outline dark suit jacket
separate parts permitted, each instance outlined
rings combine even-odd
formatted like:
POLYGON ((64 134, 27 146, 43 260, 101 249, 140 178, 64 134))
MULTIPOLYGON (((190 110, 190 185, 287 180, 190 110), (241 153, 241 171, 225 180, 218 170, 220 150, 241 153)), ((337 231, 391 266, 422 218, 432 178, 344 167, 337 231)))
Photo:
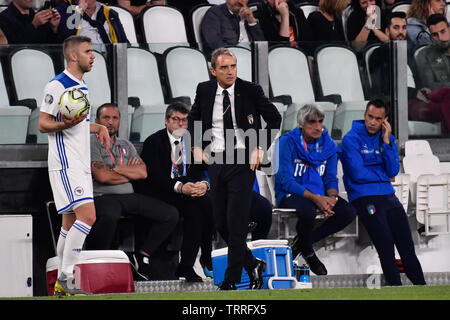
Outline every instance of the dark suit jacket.
POLYGON ((174 191, 174 187, 177 181, 185 182, 192 182, 208 180, 200 167, 192 164, 186 164, 186 176, 172 179, 171 174, 172 168, 171 147, 166 127, 151 135, 145 140, 141 154, 141 158, 145 163, 147 167, 148 177, 137 185, 138 192, 148 194, 167 202, 173 203, 180 200, 182 196, 174 191))
MULTIPOLYGON (((205 14, 201 23, 201 36, 205 53, 209 56, 214 49, 227 46, 238 44, 240 31, 239 30, 239 22, 236 16, 230 13, 225 3, 221 5, 213 5, 205 14)), ((265 38, 259 23, 253 26, 249 26, 247 22, 244 23, 249 37, 250 42, 255 41, 264 41, 265 38)))
MULTIPOLYGON (((279 129, 281 122, 281 116, 276 108, 265 95, 261 87, 257 84, 237 78, 234 91, 235 93, 235 110, 237 126, 244 131, 251 129, 257 130, 262 129, 261 120, 261 116, 268 125, 264 128, 269 131, 267 137, 267 142, 259 141, 259 134, 258 137, 258 145, 261 146, 269 147, 272 140, 270 129, 279 129)), ((218 86, 217 81, 214 79, 209 81, 198 83, 195 100, 188 117, 189 122, 188 129, 190 134, 194 139, 194 121, 202 120, 202 137, 206 130, 212 129, 212 115, 216 91, 218 86)), ((203 142, 202 146, 204 149, 209 142, 203 142)), ((248 149, 248 144, 246 141, 246 146, 248 149)))

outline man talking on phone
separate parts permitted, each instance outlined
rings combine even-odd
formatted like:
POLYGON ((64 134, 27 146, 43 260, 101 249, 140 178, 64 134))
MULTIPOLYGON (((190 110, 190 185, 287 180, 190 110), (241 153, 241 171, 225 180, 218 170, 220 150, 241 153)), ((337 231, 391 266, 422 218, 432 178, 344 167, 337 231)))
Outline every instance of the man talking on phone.
POLYGON ((395 195, 391 182, 398 173, 400 168, 398 150, 388 118, 388 108, 382 100, 373 100, 368 102, 364 116, 364 120, 357 120, 353 121, 352 129, 344 136, 341 147, 342 151, 341 158, 344 174, 343 179, 349 200, 356 210, 377 251, 385 278, 388 285, 393 286, 402 285, 399 269, 395 257, 394 245, 399 252, 406 275, 414 285, 426 285, 421 265, 416 255, 413 241, 406 213, 403 206, 395 195))
POLYGON ((265 37, 258 20, 254 16, 252 10, 247 6, 248 0, 227 0, 224 4, 212 6, 205 14, 201 24, 201 37, 205 52, 209 56, 214 49, 227 46, 240 44, 248 44, 254 41, 265 41, 265 37))

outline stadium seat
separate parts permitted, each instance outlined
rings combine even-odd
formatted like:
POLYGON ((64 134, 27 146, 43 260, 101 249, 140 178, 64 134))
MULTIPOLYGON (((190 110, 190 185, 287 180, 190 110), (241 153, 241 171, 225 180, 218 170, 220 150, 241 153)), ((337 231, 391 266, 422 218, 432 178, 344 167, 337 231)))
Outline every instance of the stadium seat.
POLYGON ((318 10, 320 8, 316 5, 305 3, 300 3, 299 6, 300 10, 301 8, 306 18, 308 18, 309 14, 313 12, 318 10))
POLYGON ((10 60, 14 87, 16 94, 18 100, 22 100, 29 99, 34 102, 30 106, 32 109, 28 126, 28 136, 36 136, 36 143, 48 143, 47 134, 40 133, 38 129, 38 123, 40 110, 40 106, 43 100, 43 91, 48 82, 55 77, 54 65, 52 59, 49 54, 37 49, 21 48, 11 53, 10 60))
POLYGON ((447 21, 450 21, 450 2, 447 1, 446 9, 446 13, 447 21))
POLYGON ((409 9, 411 5, 411 3, 409 2, 397 2, 399 3, 395 3, 392 5, 391 12, 404 12, 406 14, 409 9))
POLYGON ((192 28, 194 35, 195 41, 197 42, 198 46, 199 49, 202 50, 202 44, 200 27, 203 17, 206 12, 213 5, 200 5, 193 8, 190 15, 191 19, 192 28))
POLYGON ((334 114, 336 107, 335 103, 324 101, 316 101, 310 74, 310 71, 307 57, 304 52, 299 49, 290 47, 276 47, 269 51, 268 62, 269 79, 274 101, 278 101, 277 97, 290 96, 291 103, 286 105, 286 109, 284 113, 282 127, 283 132, 289 131, 297 126, 297 113, 300 107, 306 103, 316 102, 317 104, 321 105, 325 112, 325 120, 324 124, 328 130, 332 129, 334 114))
POLYGON ((347 32, 347 25, 348 19, 353 10, 353 9, 350 4, 343 10, 342 14, 342 18, 341 16, 343 28, 345 41, 348 41, 347 32))
POLYGON ((198 83, 209 80, 210 78, 206 59, 202 52, 194 48, 182 47, 175 47, 169 49, 164 52, 165 72, 171 99, 181 99, 191 105, 194 101, 198 83))
POLYGON ((83 78, 89 90, 89 96, 92 108, 95 108, 106 102, 111 102, 111 89, 108 76, 108 71, 107 62, 105 56, 101 53, 97 51, 93 51, 95 58, 94 64, 92 70, 84 74, 83 78))
POLYGON ((359 67, 356 55, 352 50, 347 47, 338 45, 325 45, 318 48, 315 53, 315 61, 319 86, 322 96, 328 96, 335 95, 338 102, 340 102, 336 110, 332 130, 331 130, 333 138, 337 139, 341 139, 351 128, 353 120, 363 119, 364 112, 367 102, 365 98, 359 71, 359 67))
POLYGON ((364 48, 364 59, 367 77, 369 83, 369 87, 372 88, 373 84, 372 79, 372 75, 370 69, 370 59, 372 54, 375 50, 381 46, 381 44, 372 44, 374 45, 370 45, 364 48))
POLYGON ((154 55, 147 50, 140 48, 127 48, 128 64, 127 70, 128 74, 128 93, 129 97, 135 97, 139 98, 139 105, 134 107, 136 107, 131 125, 131 130, 132 134, 139 134, 139 141, 142 142, 151 134, 164 127, 164 116, 167 105, 165 103, 160 79, 158 71, 157 61, 154 55))
POLYGON ((109 5, 108 7, 113 10, 117 12, 119 15, 120 22, 122 23, 127 38, 131 45, 137 45, 138 43, 136 32, 135 28, 133 15, 126 9, 125 8, 113 5, 109 5))
POLYGON ((236 57, 237 61, 237 76, 242 79, 248 81, 252 81, 252 57, 251 50, 243 47, 237 46, 231 46, 229 47, 228 47, 233 53, 236 57))
POLYGON ((392 183, 393 188, 394 186, 395 194, 402 204, 404 208, 405 212, 408 212, 409 194, 409 188, 410 174, 400 173, 395 177, 395 179, 392 183))
POLYGON ((167 49, 171 47, 184 45, 189 46, 187 36, 184 18, 181 12, 175 8, 157 5, 157 6, 148 7, 143 13, 141 19, 145 42, 149 44, 149 48, 153 52, 161 54, 167 49))
POLYGON ((450 234, 450 174, 444 174, 442 173, 438 175, 425 174, 419 176, 417 180, 416 211, 417 220, 424 225, 424 231, 423 235, 428 236, 433 236, 441 234, 450 234))
POLYGON ((411 202, 416 205, 416 217, 417 221, 425 226, 425 235, 431 235, 430 228, 430 216, 438 214, 442 215, 446 215, 445 223, 447 232, 448 230, 450 214, 449 207, 450 193, 448 192, 449 188, 450 178, 448 174, 444 174, 440 172, 440 163, 438 158, 433 153, 427 140, 410 140, 405 143, 405 155, 403 159, 403 166, 405 173, 410 174, 410 188, 411 202))
POLYGON ((26 142, 27 130, 31 109, 25 106, 12 106, 9 101, 5 84, 6 83, 1 62, 0 64, 0 144, 23 144, 26 142))

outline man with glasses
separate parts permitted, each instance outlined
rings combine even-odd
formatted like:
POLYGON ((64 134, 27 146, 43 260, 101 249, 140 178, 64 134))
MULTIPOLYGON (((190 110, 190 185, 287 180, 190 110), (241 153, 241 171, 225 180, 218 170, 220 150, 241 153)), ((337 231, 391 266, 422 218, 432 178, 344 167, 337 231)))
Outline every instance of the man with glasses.
MULTIPOLYGON (((181 248, 181 259, 175 274, 178 277, 184 277, 187 282, 202 282, 202 278, 196 274, 193 268, 201 242, 212 242, 213 227, 212 206, 208 193, 209 183, 205 175, 199 166, 188 163, 190 158, 190 145, 183 137, 188 125, 187 120, 190 108, 182 102, 174 102, 167 107, 165 117, 165 128, 154 133, 145 140, 141 156, 147 167, 148 177, 139 187, 140 192, 151 195, 176 207, 183 219, 183 240, 181 248)), ((209 261, 199 261, 211 270, 210 255, 205 255, 201 254, 209 261)))
POLYGON ((137 241, 135 252, 131 258, 131 263, 137 274, 136 280, 152 280, 152 257, 170 235, 177 225, 179 215, 176 208, 154 197, 135 193, 132 182, 147 178, 147 169, 145 164, 139 156, 133 144, 127 140, 117 137, 120 121, 120 113, 116 104, 106 103, 97 108, 96 123, 104 125, 108 130, 112 142, 108 151, 101 145, 96 135, 91 135, 91 170, 93 179, 94 201, 97 215, 97 219, 87 240, 87 247, 91 250, 102 250, 111 249, 116 232, 117 226, 121 216, 130 216, 142 218, 141 228, 143 232, 142 241, 137 241))

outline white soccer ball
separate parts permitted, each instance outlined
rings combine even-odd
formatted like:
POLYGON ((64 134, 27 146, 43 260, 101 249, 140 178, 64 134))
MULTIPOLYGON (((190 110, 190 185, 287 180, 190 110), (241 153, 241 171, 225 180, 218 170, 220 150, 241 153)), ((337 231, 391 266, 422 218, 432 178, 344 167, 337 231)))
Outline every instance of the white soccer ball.
POLYGON ((77 88, 73 88, 75 89, 70 89, 65 91, 62 95, 59 102, 60 108, 60 112, 68 119, 72 119, 73 117, 80 116, 85 113, 88 113, 90 106, 89 98, 87 96, 83 91, 77 88))

